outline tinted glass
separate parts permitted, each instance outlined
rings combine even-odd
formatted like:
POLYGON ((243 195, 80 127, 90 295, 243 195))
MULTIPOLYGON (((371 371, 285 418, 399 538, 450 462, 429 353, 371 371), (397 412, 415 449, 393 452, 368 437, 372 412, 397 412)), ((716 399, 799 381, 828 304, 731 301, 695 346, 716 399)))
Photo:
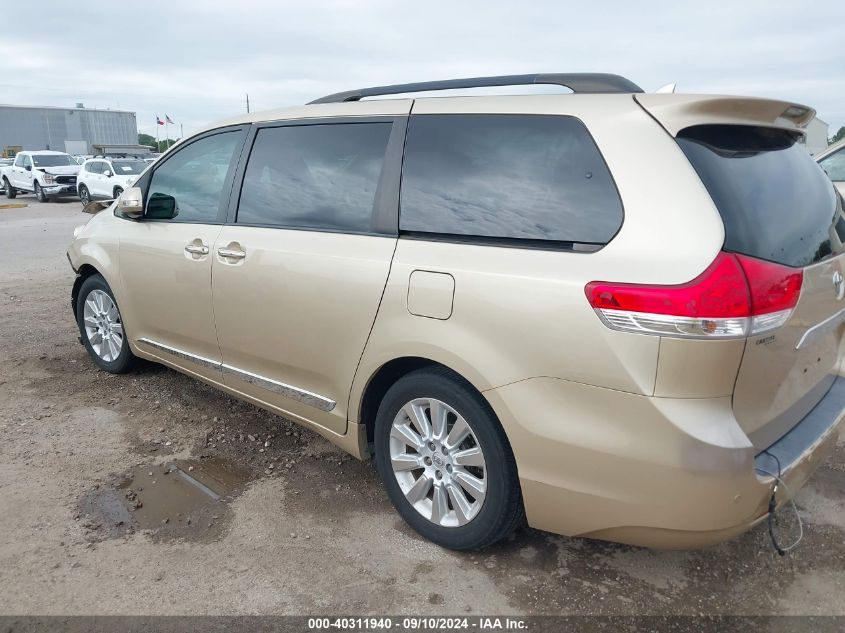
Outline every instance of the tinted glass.
POLYGON ((400 225, 401 230, 473 236, 604 244, 619 230, 623 216, 622 205, 609 172, 597 148, 583 124, 575 118, 564 116, 498 115, 421 115, 411 117, 402 175, 400 225))
POLYGON ((241 138, 241 132, 233 131, 213 135, 193 142, 178 150, 154 171, 148 191, 148 217, 154 217, 149 213, 152 206, 156 209, 169 208, 173 205, 161 204, 162 199, 175 198, 176 214, 174 221, 199 223, 216 222, 222 215, 221 211, 227 200, 224 196, 223 187, 232 162, 233 153, 241 138))
POLYGON ((85 168, 89 173, 99 174, 103 173, 103 162, 101 161, 88 162, 85 168))
POLYGON ((147 163, 142 160, 116 160, 111 162, 116 175, 135 175, 139 174, 147 167, 147 163))
POLYGON ((845 148, 843 148, 819 162, 832 181, 845 181, 845 148))
POLYGON ((66 154, 48 155, 41 155, 36 154, 32 155, 33 164, 37 167, 66 166, 77 166, 78 164, 71 156, 66 154))
POLYGON ((685 129, 679 135, 677 141, 698 173, 720 212, 725 228, 725 249, 796 267, 805 266, 822 259, 833 252, 830 236, 836 210, 836 198, 832 183, 790 132, 768 128, 744 126, 706 125, 685 129))
POLYGON ((391 123, 351 123, 306 125, 260 129, 257 134, 244 177, 236 222, 243 223, 360 232, 371 232, 375 198, 391 127, 391 123))

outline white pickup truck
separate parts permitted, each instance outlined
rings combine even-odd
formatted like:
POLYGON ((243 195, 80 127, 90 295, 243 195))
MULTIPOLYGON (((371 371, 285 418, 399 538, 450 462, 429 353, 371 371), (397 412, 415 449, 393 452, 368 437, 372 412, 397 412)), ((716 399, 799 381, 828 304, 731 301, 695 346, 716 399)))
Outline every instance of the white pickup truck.
POLYGON ((17 154, 13 164, 0 168, 0 177, 7 198, 15 198, 18 192, 33 192, 41 203, 57 197, 77 196, 76 180, 80 167, 70 154, 46 150, 39 151, 22 151, 17 154))

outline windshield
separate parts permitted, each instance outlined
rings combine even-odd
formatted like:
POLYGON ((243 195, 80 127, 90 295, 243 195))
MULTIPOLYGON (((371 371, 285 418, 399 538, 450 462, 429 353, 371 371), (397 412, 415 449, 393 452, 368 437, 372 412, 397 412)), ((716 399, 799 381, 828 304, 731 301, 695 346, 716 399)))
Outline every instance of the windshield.
POLYGON ((71 156, 66 154, 44 155, 33 154, 30 156, 35 167, 73 166, 77 166, 77 162, 71 156))
POLYGON ((115 175, 135 175, 139 174, 147 167, 147 163, 141 160, 122 160, 118 161, 112 161, 115 175))
POLYGON ((725 249, 731 251, 795 267, 807 266, 841 250, 844 235, 837 234, 837 198, 832 183, 790 132, 771 128, 729 125, 702 125, 685 129, 679 133, 677 141, 703 182, 722 217, 725 229, 725 249))

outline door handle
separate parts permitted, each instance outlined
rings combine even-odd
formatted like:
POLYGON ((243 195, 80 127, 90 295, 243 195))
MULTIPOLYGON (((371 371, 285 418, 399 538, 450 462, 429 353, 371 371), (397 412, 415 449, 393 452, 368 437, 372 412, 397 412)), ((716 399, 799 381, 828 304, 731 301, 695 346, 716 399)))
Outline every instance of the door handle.
POLYGON ((185 246, 185 251, 192 254, 197 255, 206 255, 210 252, 208 246, 202 245, 189 244, 185 246))
POLYGON ((241 259, 245 258, 246 254, 244 251, 236 250, 225 248, 219 248, 217 252, 220 257, 231 259, 241 259))

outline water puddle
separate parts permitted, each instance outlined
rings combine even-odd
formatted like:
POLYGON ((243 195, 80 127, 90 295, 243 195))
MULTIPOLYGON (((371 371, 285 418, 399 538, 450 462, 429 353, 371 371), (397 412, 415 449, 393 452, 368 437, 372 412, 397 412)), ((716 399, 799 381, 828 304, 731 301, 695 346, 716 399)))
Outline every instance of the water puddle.
POLYGON ((210 541, 218 537, 230 518, 229 502, 244 490, 253 477, 249 470, 237 466, 223 459, 214 457, 205 459, 175 460, 155 465, 141 465, 86 494, 79 502, 79 518, 91 539, 98 540, 126 535, 142 529, 155 538, 167 540, 182 539, 197 541, 210 541))

